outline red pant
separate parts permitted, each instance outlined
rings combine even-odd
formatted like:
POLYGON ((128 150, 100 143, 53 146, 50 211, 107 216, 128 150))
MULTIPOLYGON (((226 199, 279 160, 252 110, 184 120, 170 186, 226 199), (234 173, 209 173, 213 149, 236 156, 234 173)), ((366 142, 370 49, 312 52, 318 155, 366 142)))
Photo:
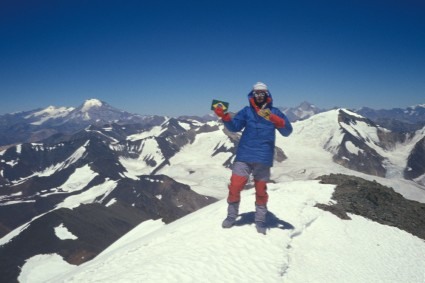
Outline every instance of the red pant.
MULTIPOLYGON (((247 182, 249 178, 233 174, 232 175, 230 181, 229 190, 228 201, 229 203, 240 202, 240 194, 247 182)), ((254 180, 255 187, 256 193, 256 205, 266 205, 268 201, 268 197, 267 190, 266 181, 260 181, 254 180)))

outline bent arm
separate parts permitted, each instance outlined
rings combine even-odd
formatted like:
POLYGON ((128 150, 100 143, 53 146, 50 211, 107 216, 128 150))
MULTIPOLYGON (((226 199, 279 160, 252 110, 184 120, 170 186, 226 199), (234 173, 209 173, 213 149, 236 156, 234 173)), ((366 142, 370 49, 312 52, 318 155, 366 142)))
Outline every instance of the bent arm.
POLYGON ((277 129, 281 135, 286 137, 290 135, 292 133, 293 129, 293 128, 289 120, 281 111, 277 110, 278 111, 273 111, 273 114, 277 116, 275 121, 279 121, 279 123, 275 123, 277 129))
POLYGON ((228 130, 232 132, 236 132, 240 131, 244 128, 246 124, 245 113, 246 109, 245 108, 240 111, 232 118, 228 121, 223 121, 225 126, 228 130))
POLYGON ((277 128, 280 134, 286 137, 290 135, 292 133, 293 129, 293 128, 288 118, 284 115, 283 114, 283 118, 285 122, 285 126, 281 128, 277 128))

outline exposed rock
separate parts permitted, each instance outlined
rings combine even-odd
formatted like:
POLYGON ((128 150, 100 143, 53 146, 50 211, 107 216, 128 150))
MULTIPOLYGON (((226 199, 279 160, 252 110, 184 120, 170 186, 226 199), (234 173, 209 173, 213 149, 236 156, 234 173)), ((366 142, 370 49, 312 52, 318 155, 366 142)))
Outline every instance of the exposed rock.
POLYGON ((371 147, 371 143, 377 143, 362 135, 357 127, 360 122, 364 124, 369 128, 378 131, 379 129, 370 119, 352 115, 343 110, 339 110, 338 121, 340 128, 344 135, 340 145, 333 157, 334 162, 339 164, 347 168, 368 174, 384 177, 387 171, 383 165, 384 158, 376 152, 376 150, 371 147), (351 145, 358 151, 354 152, 347 147, 347 143, 351 145))
MULTIPOLYGON (((414 179, 424 175, 425 173, 425 137, 418 142, 417 142, 415 146, 409 155, 406 169, 404 171, 404 177, 407 179, 414 179)), ((420 182, 424 184, 425 186, 425 180, 417 180, 420 182)))
MULTIPOLYGON (((200 195, 191 190, 189 186, 177 182, 167 176, 159 175, 157 176, 141 176, 139 180, 124 179, 119 181, 115 189, 106 196, 100 196, 98 202, 79 206, 73 209, 64 208, 52 210, 29 223, 26 228, 8 243, 0 247, 0 277, 3 282, 15 282, 26 259, 35 255, 56 253, 62 256, 67 262, 77 265, 92 259, 119 238, 140 223, 149 219, 162 219, 165 223, 169 223, 217 200, 213 198, 200 195), (54 228, 62 224, 78 239, 72 240, 61 240, 55 234, 54 228)), ((9 220, 14 217, 18 220, 12 223, 14 227, 27 221, 41 212, 36 210, 42 206, 42 202, 53 202, 51 198, 58 196, 54 196, 43 198, 39 198, 37 202, 6 206, 0 206, 2 210, 0 226, 4 234, 11 229, 9 220)))
POLYGON ((317 204, 316 206, 322 209, 330 212, 342 219, 350 219, 349 213, 361 216, 384 225, 393 226, 405 231, 425 240, 425 204, 415 201, 405 199, 402 195, 396 192, 391 188, 382 185, 378 183, 365 180, 357 177, 340 174, 332 174, 317 178, 324 184, 333 184, 337 185, 333 194, 332 198, 336 203, 327 205, 325 204, 317 204))

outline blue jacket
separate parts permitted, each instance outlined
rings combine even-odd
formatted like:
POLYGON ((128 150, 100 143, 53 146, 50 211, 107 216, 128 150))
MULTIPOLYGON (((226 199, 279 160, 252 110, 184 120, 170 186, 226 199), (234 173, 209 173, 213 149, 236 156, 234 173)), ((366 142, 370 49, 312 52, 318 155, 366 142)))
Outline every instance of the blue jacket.
MULTIPOLYGON (((273 123, 258 115, 254 107, 255 107, 253 92, 249 92, 248 97, 250 105, 245 107, 241 110, 229 121, 224 123, 225 127, 230 131, 234 132, 243 131, 237 150, 235 161, 258 163, 261 163, 269 166, 273 165, 274 150, 276 137, 275 132, 275 127, 273 123)), ((267 108, 269 108, 272 113, 284 119, 286 125, 282 128, 276 128, 282 136, 289 136, 292 132, 293 128, 287 117, 278 109, 272 106, 272 95, 269 93, 267 108)))

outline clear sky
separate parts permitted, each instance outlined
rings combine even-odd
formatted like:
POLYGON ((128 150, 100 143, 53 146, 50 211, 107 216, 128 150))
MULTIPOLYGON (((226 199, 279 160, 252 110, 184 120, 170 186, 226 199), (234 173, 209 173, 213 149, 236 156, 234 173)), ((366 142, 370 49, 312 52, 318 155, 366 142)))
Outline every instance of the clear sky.
POLYGON ((50 106, 80 106, 86 99, 97 98, 117 108, 138 114, 181 115, 201 115, 209 113, 211 99, 220 99, 230 102, 230 111, 236 111, 247 104, 246 96, 255 82, 262 81, 269 85, 276 106, 295 106, 306 100, 322 108, 337 106, 351 108, 366 106, 378 109, 408 106, 425 103, 425 4, 424 0, 382 1, 367 0, 340 1, 249 1, 180 1, 40 0, 0 1, 0 114, 50 106))

